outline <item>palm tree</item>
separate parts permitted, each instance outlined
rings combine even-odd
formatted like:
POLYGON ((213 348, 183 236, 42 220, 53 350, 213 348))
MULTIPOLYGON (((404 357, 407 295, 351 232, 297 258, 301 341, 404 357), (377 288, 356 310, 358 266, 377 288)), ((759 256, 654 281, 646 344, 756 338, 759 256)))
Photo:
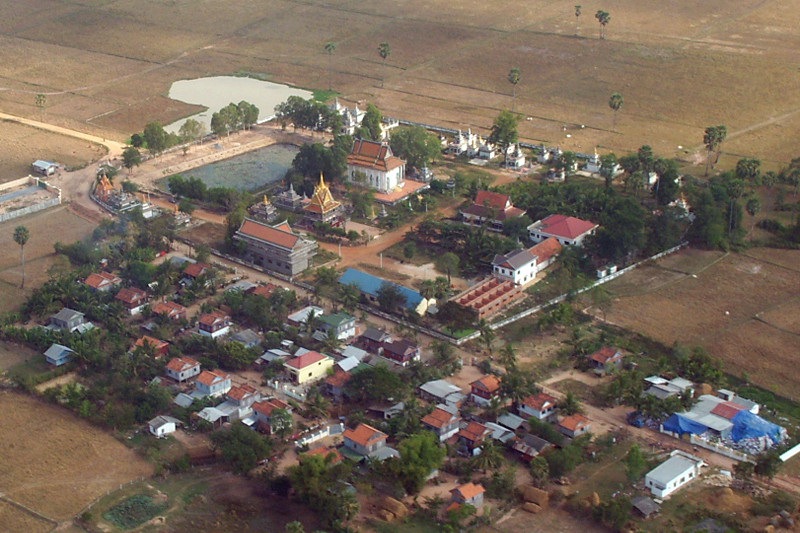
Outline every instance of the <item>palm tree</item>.
POLYGON ((24 226, 17 226, 14 231, 13 235, 13 239, 21 248, 21 259, 22 273, 21 288, 24 289, 25 273, 24 269, 25 265, 24 248, 25 244, 29 241, 30 234, 29 230, 24 226))
POLYGON ((473 457, 471 460, 473 467, 480 469, 486 472, 490 469, 496 469, 502 466, 504 459, 502 451, 494 442, 492 439, 488 438, 481 443, 481 451, 479 455, 473 457))
POLYGON ((420 293, 425 299, 429 299, 433 298, 436 294, 436 282, 433 280, 424 280, 421 284, 420 289, 420 293))
POLYGON ((479 322, 478 327, 480 333, 480 337, 485 345, 486 349, 490 356, 492 355, 492 343, 496 336, 495 331, 489 326, 491 326, 485 318, 481 318, 479 322))
POLYGON ((727 128, 723 125, 716 126, 710 126, 706 128, 704 133, 703 142, 708 151, 706 170, 705 175, 708 175, 709 170, 709 166, 712 168, 719 158, 719 148, 722 142, 727 137, 727 128), (711 157, 712 153, 716 151, 716 159, 712 162, 711 157))
POLYGON ((332 89, 332 54, 336 49, 336 44, 333 42, 327 42, 324 46, 324 50, 329 56, 329 91, 333 90, 332 89))
POLYGON ((576 26, 575 29, 575 36, 578 36, 579 28, 579 18, 581 14, 581 10, 582 6, 580 5, 575 5, 576 26))
POLYGON ((339 300, 344 309, 350 312, 354 311, 360 299, 360 292, 357 286, 351 283, 352 284, 345 284, 340 286, 339 293, 339 300))
POLYGON ((510 71, 508 75, 508 80, 512 85, 512 106, 511 110, 514 111, 514 107, 516 95, 516 87, 520 80, 520 71, 517 67, 513 67, 510 71))
POLYGON ((308 396, 305 402, 305 415, 312 419, 317 419, 326 418, 328 415, 328 408, 330 407, 330 403, 317 391, 315 394, 308 396))
POLYGON ((40 121, 44 122, 43 121, 43 117, 44 109, 46 105, 47 98, 45 94, 40 93, 35 96, 35 105, 40 108, 40 121))
POLYGON ((600 25, 600 38, 602 41, 605 37, 605 27, 610 21, 610 14, 603 10, 598 10, 595 15, 595 17, 598 21, 600 25))
POLYGON ((761 207, 761 202, 757 196, 752 196, 747 202, 745 208, 748 213, 752 217, 751 224, 751 228, 750 232, 752 241, 752 232, 754 227, 756 214, 760 211, 761 207))
POLYGON ((567 415, 573 415, 581 411, 580 405, 577 399, 572 391, 568 391, 562 400, 560 407, 563 413, 567 415))
POLYGON ((618 110, 620 109, 623 103, 623 98, 621 94, 614 92, 610 97, 608 106, 614 111, 613 120, 613 125, 612 129, 616 129, 616 118, 618 110))
POLYGON ((382 73, 381 88, 385 87, 384 86, 385 74, 385 68, 386 60, 391 52, 390 45, 386 42, 380 42, 378 49, 379 54, 382 59, 382 73))
POLYGON ((498 359, 498 362, 505 368, 507 372, 511 371, 516 368, 517 361, 517 357, 512 344, 508 343, 501 349, 498 359))

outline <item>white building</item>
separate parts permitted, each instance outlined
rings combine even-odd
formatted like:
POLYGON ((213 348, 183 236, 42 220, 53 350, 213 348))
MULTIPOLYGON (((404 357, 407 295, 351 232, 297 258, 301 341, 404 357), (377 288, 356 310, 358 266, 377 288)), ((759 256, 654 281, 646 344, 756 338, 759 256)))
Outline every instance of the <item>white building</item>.
POLYGON ((151 434, 159 438, 162 438, 171 433, 175 432, 176 428, 175 422, 169 417, 158 416, 149 421, 149 430, 151 434))
POLYGON ((358 108, 357 103, 352 109, 339 103, 338 98, 335 98, 334 102, 330 106, 331 110, 339 113, 342 118, 342 126, 339 133, 342 134, 353 135, 356 128, 360 126, 363 119, 367 111, 358 108))
POLYGON ((355 181, 358 172, 365 176, 365 185, 385 194, 391 193, 405 184, 406 164, 403 160, 393 155, 390 146, 386 143, 363 140, 356 140, 351 152, 347 157, 347 176, 349 181, 355 181))
POLYGON ((518 286, 527 283, 535 278, 537 270, 537 258, 527 250, 517 249, 503 255, 499 254, 495 256, 492 263, 493 267, 493 275, 498 278, 511 281, 518 286))
POLYGON ((581 246, 586 237, 594 233, 599 226, 591 222, 579 219, 574 217, 555 214, 535 222, 527 227, 529 236, 532 241, 539 243, 551 237, 555 237, 562 246, 570 245, 581 246))
POLYGON ((663 463, 645 475, 645 486, 650 489, 652 494, 658 498, 664 499, 684 485, 697 478, 701 467, 706 465, 701 459, 677 450, 672 452, 671 457, 663 463))

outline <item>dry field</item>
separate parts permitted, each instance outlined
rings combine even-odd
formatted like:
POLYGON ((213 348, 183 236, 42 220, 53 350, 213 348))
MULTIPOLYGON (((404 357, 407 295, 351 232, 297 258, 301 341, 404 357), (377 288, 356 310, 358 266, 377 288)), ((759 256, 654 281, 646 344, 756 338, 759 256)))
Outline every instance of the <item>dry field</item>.
POLYGON ((0 409, 5 414, 0 419, 0 449, 4 450, 3 465, 0 469, 0 490, 7 498, 55 520, 69 519, 96 498, 130 480, 153 474, 151 466, 109 435, 60 408, 23 395, 3 391, 0 395, 0 409))
POLYGON ((0 223, 0 248, 6 252, 0 255, 0 311, 6 311, 18 308, 28 292, 44 283, 48 278, 48 270, 56 261, 53 247, 56 242, 71 243, 91 235, 95 225, 75 215, 64 206, 60 206, 5 222, 0 223), (24 291, 19 288, 21 277, 20 248, 13 240, 14 227, 25 225, 30 230, 30 238, 25 247, 25 262, 26 287, 24 291))
POLYGON ((4 342, 0 342, 0 373, 1 373, 18 364, 23 363, 37 357, 43 357, 42 355, 27 347, 13 343, 4 342))
POLYGON ((649 142, 662 155, 685 155, 701 143, 703 129, 710 124, 727 124, 729 133, 725 148, 734 155, 751 154, 774 166, 797 155, 795 140, 800 132, 800 94, 795 89, 799 82, 800 36, 795 29, 800 5, 793 0, 688 1, 673 2, 608 0, 602 7, 612 15, 605 40, 599 40, 594 6, 585 6, 577 31, 572 5, 540 1, 453 2, 413 0, 401 3, 379 0, 375 2, 271 0, 150 2, 145 0, 69 2, 63 0, 9 2, 0 7, 0 41, 5 52, 0 71, 0 110, 33 118, 38 117, 34 94, 47 94, 46 120, 123 139, 152 120, 168 121, 191 111, 190 107, 165 100, 173 80, 246 71, 311 89, 327 87, 329 58, 322 46, 330 40, 338 46, 332 56, 333 84, 345 99, 374 101, 389 115, 460 127, 486 130, 499 110, 512 105, 507 73, 513 66, 521 69, 516 108, 531 119, 521 122, 521 136, 588 152, 595 145, 621 152, 649 142), (612 92, 622 92, 624 99, 615 130, 607 103, 612 92), (382 40, 390 43, 385 88, 379 86, 383 71, 376 47, 382 40))
POLYGON ((607 319, 669 345, 676 341, 692 345, 702 345, 712 354, 723 360, 726 371, 736 375, 747 372, 753 382, 794 399, 800 398, 800 375, 785 370, 795 367, 800 343, 800 323, 796 311, 800 298, 800 250, 755 249, 745 255, 688 250, 677 253, 655 264, 638 269, 606 285, 615 298, 607 319))

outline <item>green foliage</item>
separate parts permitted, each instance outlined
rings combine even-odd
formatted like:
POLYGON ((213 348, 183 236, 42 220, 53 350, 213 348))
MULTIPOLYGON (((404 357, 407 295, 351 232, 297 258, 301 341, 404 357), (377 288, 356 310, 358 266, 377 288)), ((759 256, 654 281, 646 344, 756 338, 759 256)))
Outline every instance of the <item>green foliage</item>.
POLYGON ((155 155, 159 154, 169 147, 169 137, 167 133, 163 128, 159 122, 151 122, 146 125, 142 136, 143 140, 151 154, 155 155))
POLYGON ((393 153, 399 157, 406 160, 409 166, 416 169, 420 169, 436 159, 441 153, 441 146, 437 136, 429 132, 420 126, 409 126, 395 129, 390 137, 390 145, 393 153))
POLYGON ((517 128, 519 119, 518 115, 508 111, 501 111, 494 121, 488 140, 492 143, 496 144, 503 150, 504 155, 507 149, 512 144, 517 142, 518 136, 517 128))
POLYGON ((556 445, 560 445, 564 439, 563 435, 551 424, 537 419, 533 417, 531 417, 528 422, 531 433, 547 441, 556 445))
POLYGON ((397 447, 401 457, 390 462, 392 469, 408 494, 418 494, 422 488, 426 479, 432 471, 439 468, 446 453, 445 449, 439 442, 435 434, 429 431, 425 431, 411 436, 400 442, 397 447))
POLYGON ((168 503, 158 504, 154 503, 152 498, 147 495, 140 494, 127 499, 119 503, 104 513, 103 518, 118 527, 125 530, 132 529, 140 525, 156 516, 168 507, 168 503))
POLYGON ((630 500, 625 497, 621 496, 605 502, 594 508, 593 513, 596 520, 616 531, 622 531, 629 520, 632 507, 630 500))
POLYGON ((235 423, 228 429, 216 431, 211 436, 211 440, 215 447, 221 450, 223 459, 231 468, 234 473, 245 474, 257 466, 258 461, 268 456, 271 450, 271 445, 269 441, 243 424, 235 423))
POLYGON ((302 502, 311 505, 318 513, 320 518, 326 525, 340 527, 358 513, 359 506, 353 494, 343 488, 342 483, 347 481, 350 473, 350 467, 344 462, 332 464, 332 455, 324 458, 318 455, 302 456, 299 465, 289 467, 287 471, 289 480, 297 498, 302 502))
POLYGON ((633 481, 638 479, 644 473, 647 468, 647 464, 638 445, 634 444, 631 447, 623 460, 626 466, 626 474, 629 480, 633 481))
POLYGON ((325 179, 332 181, 340 179, 344 176, 346 169, 346 158, 349 151, 346 151, 342 148, 332 147, 328 147, 320 143, 315 143, 311 144, 303 144, 293 160, 292 165, 293 170, 303 176, 315 180, 319 179, 320 173, 324 175, 325 179))
POLYGON ((381 364, 358 372, 345 384, 345 393, 350 397, 363 402, 374 402, 385 401, 391 398, 398 400, 406 390, 406 384, 399 375, 389 370, 387 366, 381 364))
POLYGON ((393 312, 399 308, 403 308, 405 304, 405 297, 402 293, 397 285, 384 281, 378 290, 376 295, 379 306, 384 312, 393 312))

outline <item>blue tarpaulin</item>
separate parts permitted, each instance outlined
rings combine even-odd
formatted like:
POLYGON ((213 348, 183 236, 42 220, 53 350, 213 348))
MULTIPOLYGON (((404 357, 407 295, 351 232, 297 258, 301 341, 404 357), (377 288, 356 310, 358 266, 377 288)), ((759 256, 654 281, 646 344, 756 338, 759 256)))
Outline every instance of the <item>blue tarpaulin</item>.
POLYGON ((733 424, 731 437, 734 442, 738 442, 743 439, 754 438, 758 438, 766 436, 776 443, 781 441, 783 432, 781 427, 766 420, 746 410, 741 410, 730 419, 733 424))
POLYGON ((701 434, 708 430, 706 426, 678 414, 674 414, 662 424, 663 430, 681 435, 688 433, 693 434, 701 434))

